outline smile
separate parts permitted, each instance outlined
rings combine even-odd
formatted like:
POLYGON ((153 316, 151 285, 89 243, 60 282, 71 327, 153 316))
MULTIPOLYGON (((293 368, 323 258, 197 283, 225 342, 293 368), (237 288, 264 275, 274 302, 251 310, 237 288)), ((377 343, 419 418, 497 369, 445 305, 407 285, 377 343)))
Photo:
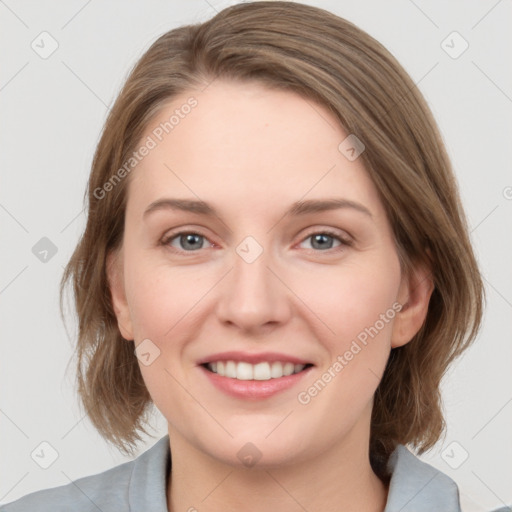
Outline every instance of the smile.
POLYGON ((222 377, 240 380, 253 380, 262 381, 281 378, 302 372, 306 367, 313 366, 310 364, 295 364, 291 362, 281 362, 277 361, 271 362, 261 362, 256 364, 240 361, 226 360, 228 361, 217 361, 204 364, 204 367, 210 371, 222 377))

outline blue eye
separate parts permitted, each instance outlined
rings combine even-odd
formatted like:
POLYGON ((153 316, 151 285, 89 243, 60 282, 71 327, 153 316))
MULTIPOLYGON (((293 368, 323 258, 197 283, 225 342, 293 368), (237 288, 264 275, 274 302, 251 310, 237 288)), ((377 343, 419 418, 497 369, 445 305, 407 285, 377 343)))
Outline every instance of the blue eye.
POLYGON ((180 232, 166 239, 163 243, 172 247, 188 252, 192 252, 197 250, 203 248, 203 243, 206 238, 202 235, 192 232, 180 232), (179 245, 177 248, 171 241, 177 241, 179 245))
POLYGON ((324 251, 337 248, 341 246, 349 245, 349 241, 346 240, 336 233, 328 231, 323 231, 309 234, 303 241, 311 240, 311 245, 313 249, 317 250, 324 251), (333 244, 336 240, 339 244, 335 247, 333 247, 333 244))
MULTIPOLYGON (((171 248, 176 252, 196 252, 207 247, 212 247, 213 245, 205 236, 196 232, 183 231, 171 234, 162 240, 161 244, 171 248)), ((343 237, 338 233, 325 230, 312 233, 302 240, 301 244, 311 239, 311 247, 306 249, 318 252, 323 252, 339 250, 351 245, 351 241, 343 237)))

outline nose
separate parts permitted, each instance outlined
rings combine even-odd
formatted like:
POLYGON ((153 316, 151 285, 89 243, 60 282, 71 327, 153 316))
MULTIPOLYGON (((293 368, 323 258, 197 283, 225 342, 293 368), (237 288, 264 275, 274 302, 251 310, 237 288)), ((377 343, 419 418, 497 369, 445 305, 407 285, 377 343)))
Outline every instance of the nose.
POLYGON ((219 292, 217 308, 217 315, 221 322, 235 326, 244 331, 256 333, 268 329, 271 325, 275 327, 287 321, 291 314, 291 292, 285 284, 286 280, 280 275, 279 266, 271 256, 270 251, 264 250, 253 261, 255 248, 250 246, 248 251, 244 252, 245 245, 241 244, 233 254, 233 267, 224 280, 219 292))

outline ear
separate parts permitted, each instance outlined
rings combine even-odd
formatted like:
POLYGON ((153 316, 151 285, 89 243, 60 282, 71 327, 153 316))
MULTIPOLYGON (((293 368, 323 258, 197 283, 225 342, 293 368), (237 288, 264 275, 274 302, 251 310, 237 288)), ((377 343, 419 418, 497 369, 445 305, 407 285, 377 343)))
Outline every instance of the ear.
POLYGON ((422 326, 425 320, 427 315, 430 298, 434 288, 432 273, 430 268, 425 262, 414 267, 408 275, 403 275, 397 300, 402 306, 402 308, 395 317, 391 341, 392 348, 400 347, 408 343, 415 336, 422 326))
POLYGON ((112 252, 107 255, 106 260, 106 268, 107 280, 109 285, 112 303, 117 320, 119 329, 123 338, 130 340, 134 340, 131 317, 126 297, 124 283, 123 260, 122 248, 117 252, 112 252))

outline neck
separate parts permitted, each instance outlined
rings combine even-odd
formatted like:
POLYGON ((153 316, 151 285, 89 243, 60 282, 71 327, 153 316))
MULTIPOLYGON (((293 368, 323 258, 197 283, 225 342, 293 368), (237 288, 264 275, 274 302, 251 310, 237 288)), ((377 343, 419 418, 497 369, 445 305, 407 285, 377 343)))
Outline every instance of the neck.
POLYGON ((272 509, 284 512, 295 512, 299 510, 315 510, 352 512, 363 510, 370 512, 382 512, 386 507, 388 488, 373 472, 369 460, 368 436, 366 442, 352 439, 331 448, 313 458, 289 465, 243 468, 225 464, 192 446, 175 431, 169 430, 172 449, 172 469, 167 488, 167 504, 170 512, 187 511, 215 512, 230 509, 239 509, 252 512, 267 512, 272 509))

